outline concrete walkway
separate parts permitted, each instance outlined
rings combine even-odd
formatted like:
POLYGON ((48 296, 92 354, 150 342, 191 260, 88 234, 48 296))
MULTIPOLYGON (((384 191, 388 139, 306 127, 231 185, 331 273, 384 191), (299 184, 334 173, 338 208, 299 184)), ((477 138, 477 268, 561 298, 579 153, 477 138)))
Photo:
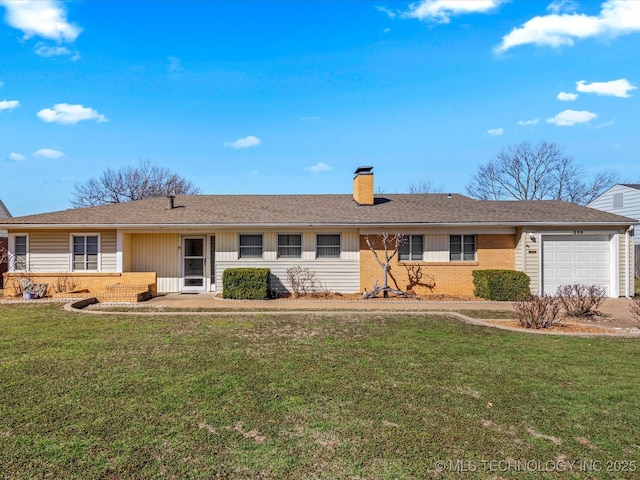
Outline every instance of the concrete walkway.
MULTIPOLYGON (((485 310, 502 311, 513 311, 513 305, 509 302, 475 301, 435 301, 404 299, 337 300, 307 300, 284 299, 261 301, 237 300, 227 300, 216 297, 214 293, 181 294, 173 293, 155 297, 138 305, 163 309, 211 309, 229 311, 333 311, 402 312, 485 310)), ((623 298, 605 300, 598 310, 603 314, 585 322, 590 324, 613 328, 629 328, 640 327, 640 322, 634 319, 629 309, 632 300, 623 298)))

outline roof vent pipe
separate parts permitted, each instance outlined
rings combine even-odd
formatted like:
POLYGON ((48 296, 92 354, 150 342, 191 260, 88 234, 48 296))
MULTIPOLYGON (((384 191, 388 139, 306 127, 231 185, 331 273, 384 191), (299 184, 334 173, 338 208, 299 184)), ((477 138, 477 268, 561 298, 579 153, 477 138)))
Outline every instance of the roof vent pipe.
POLYGON ((168 202, 168 209, 174 209, 175 207, 174 203, 175 197, 174 195, 169 195, 167 196, 168 202))

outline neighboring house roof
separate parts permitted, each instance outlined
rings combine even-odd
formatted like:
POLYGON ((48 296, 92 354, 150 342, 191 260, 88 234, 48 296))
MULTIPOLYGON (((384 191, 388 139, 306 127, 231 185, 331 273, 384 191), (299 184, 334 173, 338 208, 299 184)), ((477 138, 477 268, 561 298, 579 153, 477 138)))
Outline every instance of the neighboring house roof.
POLYGON ((621 185, 630 188, 638 190, 640 190, 640 184, 619 184, 621 185))
POLYGON ((0 202, 0 220, 3 220, 8 218, 12 218, 11 214, 10 213, 2 201, 1 199, 0 202))
POLYGON ((566 202, 550 200, 528 201, 480 201, 458 194, 412 194, 378 195, 373 206, 359 206, 350 194, 320 195, 196 195, 175 197, 174 208, 169 208, 169 200, 164 197, 18 217, 0 222, 7 227, 14 225, 27 225, 40 228, 84 226, 127 228, 161 226, 257 226, 331 226, 348 225, 352 226, 445 225, 613 225, 626 225, 636 222, 632 219, 566 202))

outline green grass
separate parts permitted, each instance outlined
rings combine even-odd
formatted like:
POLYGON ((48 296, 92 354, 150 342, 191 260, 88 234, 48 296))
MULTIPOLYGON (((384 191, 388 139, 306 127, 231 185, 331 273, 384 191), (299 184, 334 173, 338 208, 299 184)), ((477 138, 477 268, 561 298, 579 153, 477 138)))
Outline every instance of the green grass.
POLYGON ((402 315, 266 316, 245 317, 84 315, 64 312, 59 305, 0 305, 0 478, 144 478, 335 479, 510 478, 636 478, 638 472, 620 472, 621 468, 640 470, 640 381, 640 343, 634 339, 553 337, 510 332, 466 324, 445 317, 402 315), (539 472, 537 467, 569 468, 558 461, 577 462, 572 472, 539 472), (443 460, 445 472, 434 472, 443 460), (456 466, 472 471, 456 474, 456 466), (508 459, 522 462, 509 468, 508 459))

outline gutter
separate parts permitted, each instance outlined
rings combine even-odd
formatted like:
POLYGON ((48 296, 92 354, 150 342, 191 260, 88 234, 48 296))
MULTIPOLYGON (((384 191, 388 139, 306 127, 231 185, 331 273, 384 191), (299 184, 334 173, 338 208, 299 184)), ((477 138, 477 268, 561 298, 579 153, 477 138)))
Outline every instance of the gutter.
POLYGON ((338 227, 349 228, 361 228, 365 227, 386 228, 437 227, 560 227, 568 228, 583 227, 627 227, 630 222, 487 222, 442 222, 438 223, 424 222, 398 223, 320 223, 308 222, 286 223, 226 223, 222 224, 210 223, 183 224, 181 223, 169 224, 43 224, 17 223, 0 223, 0 228, 15 230, 28 228, 33 229, 75 229, 79 228, 94 229, 122 229, 141 230, 153 228, 164 229, 242 228, 274 228, 311 227, 334 228, 338 227))

